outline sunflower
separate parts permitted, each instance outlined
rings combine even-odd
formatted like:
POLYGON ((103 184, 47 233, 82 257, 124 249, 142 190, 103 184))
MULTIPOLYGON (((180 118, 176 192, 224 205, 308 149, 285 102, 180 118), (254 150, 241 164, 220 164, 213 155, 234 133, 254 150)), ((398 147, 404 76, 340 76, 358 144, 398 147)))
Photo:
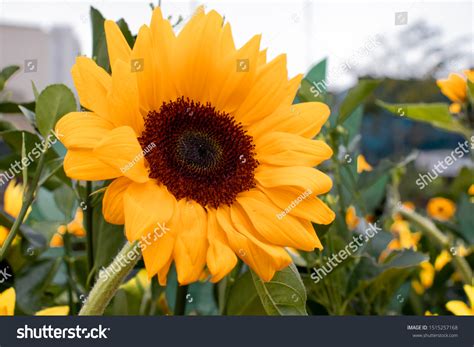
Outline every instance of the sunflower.
POLYGON ((436 219, 443 221, 447 221, 454 215, 456 210, 456 206, 454 202, 448 199, 441 197, 436 197, 429 200, 426 208, 429 216, 436 219))
POLYGON ((230 26, 215 10, 205 14, 201 7, 177 35, 158 7, 153 13, 150 26, 143 25, 131 50, 114 21, 104 22, 111 69, 111 76, 87 57, 79 57, 71 71, 82 106, 91 111, 69 113, 57 123, 56 130, 68 151, 64 160, 64 168, 69 177, 79 180, 113 180, 106 190, 103 201, 103 215, 109 223, 124 224, 128 241, 145 240, 141 248, 148 276, 158 275, 159 282, 164 286, 171 263, 175 263, 179 283, 186 284, 198 280, 206 266, 212 276, 211 281, 219 281, 235 266, 239 257, 267 282, 276 272, 292 263, 285 246, 308 251, 322 247, 311 223, 330 224, 336 215, 316 196, 328 192, 332 185, 331 178, 313 167, 332 156, 332 149, 320 140, 312 140, 329 117, 329 108, 324 104, 315 102, 291 105, 301 80, 301 74, 288 80, 285 54, 267 62, 265 50, 260 50, 260 34, 254 37, 240 48, 235 48, 230 26), (148 238, 158 226, 166 231, 148 238))
POLYGON ((437 80, 437 84, 443 94, 449 98, 452 102, 449 109, 453 113, 458 113, 462 110, 462 105, 466 102, 467 96, 467 85, 466 76, 469 81, 474 83, 474 70, 467 70, 463 72, 465 76, 456 73, 452 73, 445 79, 441 79, 437 80))
MULTIPOLYGON (((12 217, 16 218, 18 216, 21 209, 23 192, 23 185, 12 180, 8 184, 4 193, 4 211, 12 217)), ((0 246, 3 244, 10 230, 0 225, 0 246)), ((27 217, 31 209, 31 208, 27 211, 27 217)))
POLYGON ((454 314, 460 316, 474 316, 474 287, 466 284, 463 287, 466 294, 470 304, 470 308, 464 301, 454 300, 450 301, 446 304, 446 308, 454 314))
MULTIPOLYGON (((16 290, 12 287, 6 290, 0 294, 0 316, 14 316, 16 297, 16 290)), ((57 306, 48 308, 39 311, 34 315, 39 316, 63 316, 68 315, 69 311, 69 306, 57 306)))
POLYGON ((83 226, 83 213, 82 209, 78 208, 74 218, 71 222, 66 225, 61 225, 57 228, 57 232, 53 236, 50 241, 50 247, 61 247, 64 243, 63 239, 63 235, 67 232, 78 237, 85 237, 86 232, 83 226))

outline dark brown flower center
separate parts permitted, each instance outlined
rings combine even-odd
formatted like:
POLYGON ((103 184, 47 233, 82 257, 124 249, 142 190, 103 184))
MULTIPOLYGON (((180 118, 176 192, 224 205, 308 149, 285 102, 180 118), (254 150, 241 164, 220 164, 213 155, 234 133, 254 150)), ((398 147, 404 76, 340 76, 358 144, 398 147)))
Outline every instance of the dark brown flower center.
POLYGON ((150 177, 156 179, 165 185, 168 189, 178 200, 183 198, 195 200, 203 206, 217 207, 222 204, 231 205, 239 193, 250 189, 255 186, 254 175, 255 168, 259 165, 255 157, 253 138, 247 134, 240 123, 236 122, 233 117, 226 113, 218 111, 209 104, 204 105, 182 97, 174 101, 163 103, 159 110, 149 112, 145 120, 145 129, 138 139, 143 149, 148 148, 154 142, 153 150, 149 151, 144 150, 145 157, 149 165, 150 177))

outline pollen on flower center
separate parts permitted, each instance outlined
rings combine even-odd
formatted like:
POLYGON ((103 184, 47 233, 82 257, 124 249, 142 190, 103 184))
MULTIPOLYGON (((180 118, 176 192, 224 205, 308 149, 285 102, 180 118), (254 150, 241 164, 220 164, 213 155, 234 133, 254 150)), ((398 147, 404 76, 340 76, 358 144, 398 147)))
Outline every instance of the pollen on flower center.
POLYGON ((204 105, 182 97, 174 101, 163 103, 159 110, 149 112, 145 120, 145 128, 139 139, 142 148, 147 148, 151 143, 155 144, 154 150, 146 152, 145 157, 149 165, 150 177, 156 179, 167 187, 170 192, 179 200, 183 198, 195 200, 203 206, 217 207, 223 204, 231 205, 238 194, 255 186, 254 171, 258 164, 254 156, 254 144, 251 136, 246 133, 241 124, 236 122, 232 116, 226 113, 217 111, 214 107, 209 104, 204 105))

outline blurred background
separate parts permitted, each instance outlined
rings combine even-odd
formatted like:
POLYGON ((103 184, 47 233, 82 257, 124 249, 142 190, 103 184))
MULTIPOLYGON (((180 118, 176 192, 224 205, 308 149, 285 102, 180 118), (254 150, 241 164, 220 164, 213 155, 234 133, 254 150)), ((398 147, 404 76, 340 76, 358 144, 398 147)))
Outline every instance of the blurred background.
MULTIPOLYGON (((200 4, 207 10, 215 9, 231 22, 236 44, 241 45, 256 33, 263 33, 262 47, 269 47, 268 56, 272 57, 283 52, 287 53, 289 76, 306 72, 322 59, 327 58, 327 90, 337 99, 345 96, 345 90, 355 84, 360 77, 383 78, 383 82, 365 108, 360 142, 361 150, 370 164, 374 165, 383 157, 402 157, 417 148, 420 152, 414 164, 417 172, 425 170, 452 151, 462 139, 457 135, 435 129, 430 125, 392 116, 373 104, 375 98, 391 102, 424 102, 447 101, 436 86, 435 79, 445 77, 451 72, 460 72, 473 66, 473 1, 458 2, 452 1, 370 1, 239 1, 227 0, 199 2, 195 1, 165 1, 161 2, 162 10, 175 24, 178 31, 200 4)), ((0 1, 0 67, 16 64, 22 68, 10 81, 0 98, 20 102, 33 101, 32 80, 39 90, 52 83, 64 83, 72 88, 70 69, 77 55, 91 56, 92 44, 91 38, 90 7, 96 7, 106 18, 117 20, 124 15, 132 33, 136 33, 141 24, 149 22, 151 14, 150 1, 116 1, 108 0, 86 1, 0 1)), ((455 177, 460 167, 472 165, 466 157, 442 173, 449 177, 455 177)))

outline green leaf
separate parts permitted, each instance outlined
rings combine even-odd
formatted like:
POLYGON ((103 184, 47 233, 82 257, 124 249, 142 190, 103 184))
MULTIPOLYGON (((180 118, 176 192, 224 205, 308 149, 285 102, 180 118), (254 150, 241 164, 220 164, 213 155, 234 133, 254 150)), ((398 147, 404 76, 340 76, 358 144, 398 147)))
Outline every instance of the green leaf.
POLYGON ((310 70, 301 82, 301 86, 296 96, 303 102, 316 101, 322 101, 327 92, 326 77, 326 71, 327 59, 324 59, 313 67, 310 70))
POLYGON ((376 104, 392 113, 402 117, 405 116, 411 119, 431 124, 433 126, 447 131, 459 133, 463 135, 469 135, 470 131, 466 128, 453 117, 449 111, 448 105, 444 103, 433 103, 425 104, 427 103, 404 104, 392 104, 377 100, 376 104))
POLYGON ((337 121, 337 124, 343 124, 345 121, 356 109, 375 89, 379 84, 381 80, 360 80, 358 84, 354 88, 350 89, 347 95, 341 104, 337 121))
POLYGON ((36 116, 34 112, 25 107, 21 105, 17 105, 20 110, 30 123, 30 124, 34 125, 36 122, 36 116))
POLYGON ((474 83, 467 79, 467 92, 469 100, 472 106, 473 104, 474 106, 474 83))
POLYGON ((227 300, 226 313, 228 315, 266 315, 265 309, 263 307, 254 285, 252 275, 248 270, 237 279, 231 289, 227 300))
POLYGON ((19 103, 11 102, 3 102, 1 103, 0 104, 0 113, 21 113, 19 106, 22 106, 31 111, 35 109, 35 102, 25 103, 17 104, 19 103))
POLYGON ((42 91, 39 96, 36 105, 36 116, 37 126, 41 134, 46 138, 50 133, 50 132, 54 127, 56 123, 61 117, 70 112, 76 111, 77 108, 74 96, 70 89, 61 84, 56 84, 49 86, 42 91))
POLYGON ((15 65, 11 65, 4 68, 0 71, 0 91, 4 91, 3 90, 7 81, 20 67, 15 65))
POLYGON ((92 52, 93 57, 97 64, 103 68, 110 73, 110 68, 105 35, 104 26, 105 19, 99 11, 92 6, 90 9, 90 14, 92 26, 92 39, 93 43, 92 52))
POLYGON ((307 298, 305 288, 300 276, 294 264, 290 264, 288 267, 280 271, 276 272, 272 280, 268 282, 263 282, 252 270, 251 272, 254 284, 258 295, 265 310, 268 315, 307 315, 306 308, 306 302, 307 298))
POLYGON ((116 22, 125 38, 130 48, 133 48, 135 40, 126 22, 122 17, 121 19, 120 19, 116 22))
POLYGON ((474 244, 474 204, 470 202, 466 194, 462 194, 458 208, 456 212, 457 218, 459 222, 461 234, 465 237, 469 244, 474 244))

